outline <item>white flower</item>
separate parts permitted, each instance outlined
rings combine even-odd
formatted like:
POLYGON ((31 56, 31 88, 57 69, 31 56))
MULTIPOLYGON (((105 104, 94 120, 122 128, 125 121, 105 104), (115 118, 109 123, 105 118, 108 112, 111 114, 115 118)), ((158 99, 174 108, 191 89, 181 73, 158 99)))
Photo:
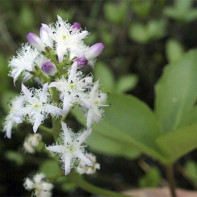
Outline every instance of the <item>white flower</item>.
POLYGON ((67 128, 66 124, 62 122, 62 126, 63 132, 60 139, 60 143, 59 141, 56 145, 49 146, 45 148, 50 151, 59 155, 62 163, 63 163, 63 167, 65 170, 65 175, 68 175, 70 172, 71 168, 73 168, 76 164, 77 160, 81 161, 81 160, 85 162, 88 166, 92 166, 92 162, 85 156, 85 147, 83 144, 86 139, 90 134, 91 133, 91 129, 89 129, 81 133, 74 133, 68 128, 67 128))
POLYGON ((6 132, 6 136, 9 138, 11 138, 11 134, 12 128, 18 126, 16 125, 23 122, 23 120, 19 117, 15 116, 15 113, 22 108, 24 100, 23 96, 18 96, 11 101, 11 106, 10 111, 6 118, 5 119, 3 131, 6 132))
POLYGON ((72 66, 70 70, 68 72, 68 78, 66 79, 63 77, 56 82, 52 82, 49 86, 50 87, 56 87, 60 92, 60 98, 63 102, 63 109, 64 113, 67 113, 72 105, 78 103, 76 104, 81 104, 87 106, 85 107, 89 107, 88 103, 85 101, 88 99, 84 99, 88 96, 85 94, 85 90, 89 88, 92 84, 92 76, 83 77, 82 72, 78 71, 77 70, 77 63, 75 62, 72 66))
POLYGON ((9 75, 14 78, 14 85, 20 74, 22 74, 26 75, 28 72, 29 71, 33 71, 35 66, 34 62, 37 57, 39 53, 36 49, 32 47, 28 44, 24 44, 20 50, 18 51, 17 52, 17 56, 15 56, 11 59, 9 63, 9 67, 11 68, 9 75))
POLYGON ((43 85, 43 89, 35 89, 33 88, 29 90, 22 84, 22 92, 24 96, 25 103, 23 108, 19 110, 18 111, 18 112, 14 114, 19 117, 26 117, 29 122, 33 124, 33 131, 36 132, 40 124, 50 115, 53 117, 58 117, 56 116, 62 115, 62 110, 59 108, 54 104, 50 102, 50 96, 47 89, 48 89, 48 85, 47 83, 43 85))
POLYGON ((37 197, 51 197, 52 193, 51 195, 51 191, 53 188, 53 184, 46 182, 46 178, 44 174, 40 173, 41 174, 37 174, 33 177, 32 181, 30 178, 26 178, 24 184, 25 189, 27 189, 29 191, 34 190, 34 195, 37 197))
POLYGON ((87 164, 82 161, 80 161, 80 162, 76 169, 79 174, 94 174, 98 168, 99 171, 100 167, 100 164, 96 162, 96 156, 92 154, 89 154, 89 153, 85 155, 88 159, 89 158, 93 165, 91 167, 86 165, 87 164))
POLYGON ((90 128, 93 121, 98 122, 99 122, 102 117, 104 111, 103 111, 102 107, 105 107, 109 105, 105 105, 106 99, 107 99, 107 95, 106 94, 101 92, 98 88, 99 84, 99 81, 96 81, 94 85, 89 94, 89 97, 87 101, 87 103, 92 107, 88 109, 87 118, 87 128, 90 128))
POLYGON ((65 54, 70 56, 70 59, 73 59, 75 57, 80 57, 86 50, 87 52, 87 47, 84 43, 83 40, 88 34, 88 32, 86 30, 82 31, 76 28, 72 28, 71 24, 70 24, 67 22, 62 20, 62 19, 59 15, 58 17, 58 21, 54 24, 56 25, 51 24, 51 25, 42 24, 42 26, 47 33, 47 34, 51 39, 55 41, 56 53, 58 56, 59 63, 60 62, 62 62, 65 54))
POLYGON ((37 147, 42 139, 42 136, 39 134, 31 134, 33 135, 29 135, 27 139, 25 141, 23 145, 26 152, 31 153, 35 153, 35 147, 37 147))

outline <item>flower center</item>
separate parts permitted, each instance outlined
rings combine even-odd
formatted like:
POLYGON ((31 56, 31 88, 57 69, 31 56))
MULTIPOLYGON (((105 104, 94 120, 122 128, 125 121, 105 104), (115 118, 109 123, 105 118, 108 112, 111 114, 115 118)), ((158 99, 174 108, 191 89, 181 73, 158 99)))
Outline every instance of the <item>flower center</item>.
POLYGON ((72 83, 70 87, 72 90, 74 87, 74 85, 72 83))
POLYGON ((95 100, 95 104, 98 104, 100 102, 96 101, 95 100))
POLYGON ((65 35, 64 35, 61 37, 65 40, 67 36, 65 35))
POLYGON ((34 107, 37 108, 40 106, 37 104, 35 104, 34 107))

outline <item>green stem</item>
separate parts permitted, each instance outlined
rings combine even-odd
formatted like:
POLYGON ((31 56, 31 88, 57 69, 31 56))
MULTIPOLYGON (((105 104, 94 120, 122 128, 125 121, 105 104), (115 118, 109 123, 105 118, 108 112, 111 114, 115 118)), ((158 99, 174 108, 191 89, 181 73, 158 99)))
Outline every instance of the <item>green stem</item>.
POLYGON ((39 128, 40 129, 44 131, 48 132, 48 133, 53 135, 53 130, 49 128, 42 125, 40 125, 39 128))
POLYGON ((69 176, 70 179, 76 184, 83 189, 93 194, 109 197, 132 197, 127 195, 120 193, 111 191, 95 186, 89 183, 82 178, 83 177, 78 175, 74 172, 72 172, 69 176))
POLYGON ((172 197, 176 197, 175 184, 174 179, 173 166, 171 165, 167 166, 166 167, 166 172, 169 185, 170 192, 172 197))
MULTIPOLYGON (((59 133, 61 130, 60 120, 55 118, 53 118, 52 121, 52 125, 53 135, 55 140, 59 137, 59 133)), ((59 96, 58 91, 54 88, 50 88, 49 90, 50 92, 52 101, 56 102, 54 103, 58 103, 60 102, 59 100, 59 96)))

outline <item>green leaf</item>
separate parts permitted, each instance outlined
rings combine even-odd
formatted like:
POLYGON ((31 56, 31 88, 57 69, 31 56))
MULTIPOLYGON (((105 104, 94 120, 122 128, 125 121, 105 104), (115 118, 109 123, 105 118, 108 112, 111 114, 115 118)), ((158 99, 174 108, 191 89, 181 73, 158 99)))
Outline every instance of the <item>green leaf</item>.
POLYGON ((155 112, 161 128, 163 132, 165 132, 176 129, 180 124, 183 119, 184 114, 190 111, 196 101, 197 93, 197 68, 196 64, 197 60, 197 50, 192 50, 186 54, 178 61, 172 63, 165 67, 164 71, 162 76, 155 87, 156 95, 155 112))
POLYGON ((12 91, 5 91, 7 92, 3 92, 5 93, 1 95, 1 104, 4 110, 8 112, 10 109, 10 105, 9 105, 11 100, 15 97, 17 96, 16 92, 12 91))
POLYGON ((93 151, 104 154, 108 155, 119 156, 123 156, 130 159, 135 159, 139 157, 140 155, 140 153, 134 149, 131 149, 130 146, 124 144, 119 141, 118 141, 102 135, 97 132, 92 132, 91 136, 88 138, 87 143, 93 151))
POLYGON ((194 106, 193 108, 184 114, 183 115, 183 116, 180 122, 179 126, 181 127, 191 125, 197 123, 197 106, 194 106))
POLYGON ((172 62, 177 60, 183 56, 184 52, 184 50, 181 44, 177 41, 173 39, 172 39, 168 40, 168 41, 166 45, 166 51, 167 57, 169 62, 172 62))
POLYGON ((130 38, 140 43, 144 43, 143 44, 150 42, 148 41, 159 39, 165 36, 166 30, 165 31, 166 25, 166 21, 162 19, 158 20, 155 20, 149 21, 147 25, 143 25, 139 23, 131 23, 129 31, 129 34, 130 38))
POLYGON ((139 42, 140 43, 147 43, 149 41, 149 37, 146 31, 146 27, 143 25, 139 23, 131 23, 129 30, 129 37, 135 41, 139 42))
POLYGON ((170 7, 166 7, 164 10, 164 14, 167 16, 172 18, 181 22, 190 22, 195 19, 197 18, 197 10, 193 8, 192 9, 192 5, 194 1, 195 0, 186 0, 188 1, 182 0, 176 0, 174 6, 170 7))
POLYGON ((193 150, 197 147, 197 124, 196 124, 189 126, 180 128, 174 131, 169 132, 159 137, 156 141, 156 142, 160 148, 160 149, 165 155, 168 159, 170 163, 172 163, 182 156, 193 150))
POLYGON ((153 3, 152 0, 144 1, 134 0, 136 1, 131 0, 132 6, 132 7, 134 11, 138 16, 142 18, 146 18, 149 14, 153 3))
POLYGON ((110 3, 112 2, 105 3, 104 8, 105 17, 111 22, 115 24, 119 24, 118 25, 123 23, 126 17, 126 16, 128 9, 127 3, 126 1, 122 1, 120 5, 115 5, 115 3, 110 3))
POLYGON ((41 165, 39 169, 39 171, 43 173, 49 178, 51 178, 56 177, 61 175, 61 170, 60 170, 58 162, 54 160, 48 160, 44 161, 41 165))
POLYGON ((97 62, 95 66, 94 73, 95 79, 97 80, 98 78, 102 89, 106 92, 112 92, 114 88, 115 80, 112 72, 106 64, 102 62, 97 62))
POLYGON ((196 184, 194 185, 197 185, 197 163, 194 161, 191 160, 187 162, 185 168, 187 174, 191 180, 194 180, 192 181, 196 184))
POLYGON ((5 153, 5 157, 12 162, 14 162, 18 165, 23 165, 24 161, 23 155, 21 153, 14 151, 8 151, 5 153))
POLYGON ((116 92, 119 93, 123 93, 128 91, 134 88, 137 84, 138 80, 138 76, 133 74, 129 74, 131 75, 126 75, 120 78, 117 83, 116 88, 116 92))
MULTIPOLYGON (((142 102, 135 97, 126 95, 110 94, 108 100, 112 107, 107 107, 105 111, 105 116, 103 120, 98 124, 93 124, 92 129, 93 127, 93 132, 96 132, 100 135, 110 138, 117 141, 117 143, 123 143, 131 149, 135 149, 147 154, 162 161, 162 162, 166 162, 166 160, 161 153, 157 151, 158 148, 154 140, 161 135, 160 131, 154 115, 151 110, 147 106, 147 105, 142 102)), ((83 124, 85 124, 85 118, 81 115, 75 109, 73 112, 78 120, 83 124)))
POLYGON ((159 170, 157 169, 159 168, 153 167, 152 167, 149 169, 148 170, 144 176, 140 178, 139 183, 140 187, 158 187, 161 179, 161 175, 159 170))

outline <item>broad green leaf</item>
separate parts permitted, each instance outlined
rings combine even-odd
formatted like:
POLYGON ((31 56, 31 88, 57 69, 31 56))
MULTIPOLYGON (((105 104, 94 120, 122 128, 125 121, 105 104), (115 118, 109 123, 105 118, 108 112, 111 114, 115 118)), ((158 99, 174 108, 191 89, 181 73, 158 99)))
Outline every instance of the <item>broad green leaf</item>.
POLYGON ((39 171, 43 173, 49 178, 56 177, 61 175, 61 172, 58 162, 54 160, 48 160, 44 161, 41 165, 39 169, 39 171))
POLYGON ((159 170, 157 169, 159 168, 153 167, 149 169, 148 170, 144 176, 140 178, 139 183, 140 187, 158 187, 161 179, 161 174, 159 170))
POLYGON ((172 163, 182 156, 193 150, 197 147, 197 124, 196 124, 189 126, 180 128, 174 131, 169 132, 159 137, 156 141, 156 142, 160 148, 160 149, 165 155, 171 163, 172 163))
POLYGON ((164 71, 162 76, 155 87, 156 95, 155 112, 161 128, 163 132, 165 132, 176 129, 179 125, 185 113, 192 109, 193 106, 196 101, 197 93, 197 68, 196 64, 197 60, 197 50, 192 50, 186 54, 178 61, 172 63, 165 67, 164 71))
POLYGON ((194 106, 192 109, 187 112, 188 113, 183 114, 183 116, 180 122, 180 126, 179 124, 180 127, 186 126, 197 123, 197 106, 194 106))
POLYGON ((97 132, 92 132, 91 136, 88 138, 87 143, 90 147, 90 148, 96 152, 108 155, 119 156, 123 156, 131 159, 135 159, 139 156, 141 154, 134 149, 131 149, 130 146, 128 146, 121 142, 110 138, 102 135, 97 132))
MULTIPOLYGON (((160 160, 163 162, 166 162, 165 158, 157 151, 158 148, 154 140, 159 137, 161 134, 154 115, 151 110, 147 106, 147 105, 142 102, 135 97, 126 95, 110 94, 108 100, 112 107, 107 107, 105 111, 105 116, 103 120, 98 124, 93 124, 93 132, 97 132, 99 134, 117 141, 117 143, 123 143, 127 146, 131 148, 131 150, 134 148, 140 151, 160 160)), ((85 125, 85 118, 84 118, 75 110, 73 112, 78 120, 85 125)))
POLYGON ((183 53, 184 55, 184 50, 181 44, 177 41, 173 39, 172 39, 168 40, 168 41, 166 45, 166 51, 167 57, 169 62, 172 62, 177 60, 182 57, 183 53))
POLYGON ((112 92, 114 88, 114 86, 115 80, 112 72, 106 64, 102 62, 97 62, 95 66, 94 73, 95 79, 97 80, 98 78, 102 89, 107 92, 112 92))
POLYGON ((133 74, 129 74, 131 75, 126 75, 120 78, 117 83, 116 88, 116 92, 119 93, 123 93, 128 91, 134 88, 137 84, 138 80, 138 76, 133 74))

